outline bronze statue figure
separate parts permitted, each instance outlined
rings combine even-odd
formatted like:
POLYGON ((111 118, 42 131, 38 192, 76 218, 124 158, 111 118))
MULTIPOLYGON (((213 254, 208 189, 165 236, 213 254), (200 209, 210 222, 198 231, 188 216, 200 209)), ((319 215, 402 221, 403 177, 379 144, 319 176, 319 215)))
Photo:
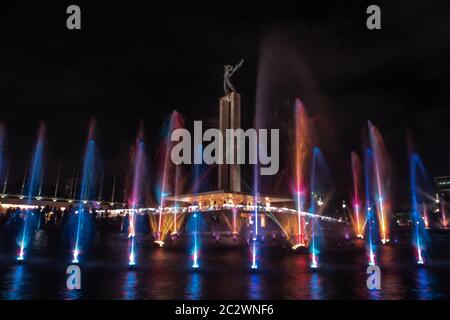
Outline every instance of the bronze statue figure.
POLYGON ((232 92, 236 91, 233 85, 230 80, 231 76, 241 67, 245 59, 241 59, 239 63, 234 66, 230 65, 225 65, 224 68, 224 91, 227 96, 230 92, 232 92))

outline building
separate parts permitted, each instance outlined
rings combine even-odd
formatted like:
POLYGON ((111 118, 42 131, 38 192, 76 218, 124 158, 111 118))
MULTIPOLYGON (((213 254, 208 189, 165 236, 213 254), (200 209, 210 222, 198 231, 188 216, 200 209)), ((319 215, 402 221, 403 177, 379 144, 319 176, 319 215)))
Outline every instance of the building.
POLYGON ((446 176, 442 176, 436 177, 434 178, 436 185, 437 189, 437 192, 439 199, 448 200, 450 199, 450 175, 446 176))

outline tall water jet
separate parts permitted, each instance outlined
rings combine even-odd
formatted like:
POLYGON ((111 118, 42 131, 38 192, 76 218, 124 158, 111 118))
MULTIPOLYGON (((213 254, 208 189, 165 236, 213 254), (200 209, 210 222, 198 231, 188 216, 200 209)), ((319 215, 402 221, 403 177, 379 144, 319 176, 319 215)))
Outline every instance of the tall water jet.
POLYGON ((448 221, 446 213, 445 199, 441 199, 440 204, 441 219, 441 224, 444 229, 446 229, 448 226, 448 221))
MULTIPOLYGON (((42 176, 44 151, 45 127, 42 122, 39 127, 38 132, 37 140, 33 154, 31 160, 31 164, 29 168, 27 188, 27 199, 28 205, 32 199, 38 192, 40 181, 42 176)), ((34 212, 28 210, 24 212, 24 220, 23 225, 22 232, 20 236, 19 247, 17 259, 19 261, 23 261, 25 258, 25 250, 27 246, 30 234, 33 232, 33 221, 31 221, 34 217, 34 212)))
MULTIPOLYGON (((310 213, 315 215, 316 211, 315 209, 316 207, 316 203, 314 200, 314 194, 316 191, 316 177, 317 179, 316 171, 317 163, 318 159, 317 159, 320 154, 320 151, 316 146, 313 150, 313 156, 311 172, 310 189, 311 193, 310 208, 310 213)), ((317 218, 313 216, 312 220, 311 233, 311 242, 310 246, 311 258, 311 262, 310 267, 315 270, 318 266, 318 257, 317 259, 318 252, 316 246, 316 232, 317 218)))
POLYGON ((174 130, 184 126, 184 121, 180 113, 173 111, 165 123, 163 130, 163 139, 161 145, 159 157, 161 161, 160 166, 159 189, 158 191, 159 197, 158 220, 156 224, 156 238, 155 243, 161 247, 164 245, 165 237, 172 227, 174 220, 164 221, 164 213, 165 199, 167 195, 173 192, 175 183, 173 174, 174 170, 174 164, 171 160, 170 156, 172 147, 175 143, 171 141, 171 135, 174 130))
POLYGON ((376 263, 375 259, 376 245, 376 223, 374 210, 373 206, 372 191, 372 187, 371 180, 372 182, 373 160, 373 154, 372 150, 368 148, 365 153, 364 158, 364 167, 365 189, 365 200, 366 220, 365 225, 367 225, 367 232, 368 260, 368 264, 372 266, 376 263))
POLYGON ((92 223, 91 218, 89 215, 89 211, 85 205, 94 197, 97 170, 96 159, 96 144, 94 138, 95 122, 92 120, 90 124, 88 139, 84 155, 83 167, 82 172, 79 199, 79 203, 75 212, 75 242, 73 250, 73 256, 72 263, 79 263, 79 255, 83 249, 83 245, 87 244, 90 229, 92 228, 92 223))
MULTIPOLYGON (((192 213, 188 219, 188 231, 191 236, 191 245, 192 267, 194 269, 198 269, 199 267, 200 241, 200 234, 202 222, 202 216, 200 212, 196 210, 192 213)), ((197 183, 202 175, 203 168, 202 164, 194 164, 193 167, 194 172, 192 177, 193 179, 192 184, 193 186, 191 190, 193 194, 197 194, 200 190, 200 185, 197 183)), ((193 151, 198 154, 195 156, 201 156, 203 152, 202 145, 198 145, 193 151)))
POLYGON ((129 249, 129 259, 128 263, 130 267, 136 265, 136 215, 140 206, 144 201, 144 195, 146 179, 146 161, 143 128, 141 124, 135 144, 133 152, 133 173, 131 198, 128 200, 128 204, 131 211, 129 215, 128 227, 129 249))
POLYGON ((11 166, 11 157, 8 161, 8 162, 7 166, 4 180, 2 193, 1 196, 2 198, 6 196, 6 191, 8 182, 9 174, 11 166))
POLYGON ((305 221, 302 213, 305 209, 306 193, 306 180, 305 182, 306 165, 310 148, 309 123, 309 119, 304 106, 300 99, 296 99, 295 104, 295 189, 298 225, 297 242, 294 248, 303 247, 307 247, 307 240, 305 228, 305 221))
POLYGON ((417 264, 424 264, 424 258, 425 242, 427 238, 424 220, 421 215, 420 210, 420 204, 424 195, 426 194, 426 188, 428 183, 425 168, 418 154, 413 152, 410 156, 410 185, 411 197, 410 195, 411 203, 411 214, 413 234, 413 244, 416 250, 417 256, 417 264))
POLYGON ((378 218, 380 225, 380 234, 381 242, 384 244, 390 241, 389 227, 390 223, 390 209, 389 204, 390 190, 388 189, 389 185, 390 172, 389 161, 383 139, 377 127, 375 127, 369 120, 368 122, 370 143, 373 151, 374 177, 377 192, 375 204, 378 218))
MULTIPOLYGON (((172 229, 171 236, 173 242, 178 238, 180 229, 183 223, 186 216, 181 209, 180 203, 178 200, 178 196, 183 193, 188 175, 184 175, 184 169, 182 165, 176 165, 175 169, 174 186, 174 208, 172 216, 173 216, 173 221, 171 231, 172 229)), ((193 182, 192 186, 192 190, 199 190, 197 185, 203 182, 204 175, 197 180, 193 182)), ((183 121, 180 121, 180 126, 184 126, 183 121)), ((192 193, 191 191, 188 193, 192 193)))
POLYGON ((310 267, 315 270, 318 266, 318 257, 319 251, 317 246, 318 222, 316 214, 317 214, 316 205, 316 199, 318 192, 318 171, 319 166, 318 162, 322 160, 322 155, 320 150, 318 147, 314 147, 313 152, 310 183, 310 213, 315 215, 311 220, 311 239, 310 244, 311 262, 310 267))
POLYGON ((310 245, 309 247, 311 255, 311 262, 310 267, 315 270, 319 265, 319 258, 321 243, 321 232, 319 215, 320 216, 324 208, 324 203, 322 199, 328 199, 331 197, 332 187, 328 167, 320 148, 314 146, 313 150, 310 180, 310 213, 313 215, 310 220, 311 228, 310 245))
POLYGON ((351 154, 351 163, 352 177, 353 187, 352 204, 354 216, 353 217, 353 222, 355 233, 358 238, 363 238, 364 230, 363 218, 361 215, 361 200, 360 193, 361 171, 362 171, 361 167, 361 161, 356 152, 352 151, 351 154))
MULTIPOLYGON (((178 213, 179 208, 179 203, 176 201, 174 205, 175 209, 174 213, 173 214, 173 230, 171 233, 172 239, 176 239, 178 235, 178 228, 179 226, 177 222, 179 216, 178 213)), ((179 181, 181 180, 181 166, 176 166, 175 171, 175 189, 174 193, 175 199, 180 193, 180 185, 179 181)))
MULTIPOLYGON (((252 218, 253 224, 253 228, 252 232, 250 245, 251 245, 250 249, 251 259, 251 269, 254 270, 258 269, 258 258, 257 260, 258 252, 258 243, 257 245, 259 229, 258 220, 258 197, 259 191, 258 193, 259 187, 259 167, 256 163, 253 168, 253 191, 254 201, 253 206, 254 204, 253 220, 252 218)), ((260 147, 258 144, 255 149, 255 153, 257 153, 260 147)))
POLYGON ((423 215, 422 217, 424 222, 425 228, 429 228, 429 219, 427 209, 427 205, 426 207, 425 201, 422 201, 422 215, 423 215))

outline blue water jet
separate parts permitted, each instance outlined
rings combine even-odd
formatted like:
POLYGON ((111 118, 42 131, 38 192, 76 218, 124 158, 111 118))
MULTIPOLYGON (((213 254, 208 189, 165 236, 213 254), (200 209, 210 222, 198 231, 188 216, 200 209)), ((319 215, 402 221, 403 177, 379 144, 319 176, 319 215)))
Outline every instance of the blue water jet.
POLYGON ((365 189, 365 196, 366 202, 365 206, 366 214, 366 219, 365 224, 367 224, 367 232, 366 239, 368 239, 369 265, 373 266, 376 262, 375 260, 377 229, 375 215, 375 208, 372 196, 373 192, 371 184, 373 171, 373 151, 369 148, 365 151, 364 160, 364 167, 365 189))
POLYGON ((93 223, 87 203, 95 197, 96 167, 96 143, 92 138, 90 133, 89 139, 86 148, 83 166, 80 190, 80 199, 77 209, 74 213, 76 215, 75 220, 76 229, 75 234, 75 243, 73 251, 73 256, 72 263, 79 263, 79 255, 82 249, 87 245, 89 237, 92 232, 93 227, 93 223))
MULTIPOLYGON (((31 166, 29 172, 27 186, 27 203, 30 204, 33 197, 37 194, 42 176, 44 151, 44 139, 45 129, 42 123, 39 128, 38 136, 31 162, 31 166)), ((32 210, 28 210, 24 212, 23 227, 19 242, 19 252, 17 258, 18 261, 23 261, 25 258, 25 251, 31 235, 37 227, 36 213, 32 210)))
MULTIPOLYGON (((203 222, 201 213, 197 211, 192 213, 188 219, 188 231, 191 235, 191 244, 192 266, 193 269, 199 269, 199 264, 200 240, 200 234, 202 227, 203 222)), ((192 185, 193 184, 192 192, 195 194, 200 192, 200 185, 201 184, 197 183, 202 175, 204 170, 204 166, 200 164, 195 164, 193 168, 194 170, 192 185)), ((196 151, 201 155, 203 151, 202 145, 198 146, 196 151)))
POLYGON ((413 244, 417 251, 417 264, 424 265, 424 255, 426 247, 426 242, 428 238, 424 222, 420 213, 419 205, 422 201, 423 196, 428 183, 428 177, 424 166, 418 154, 413 152, 410 156, 410 183, 411 193, 410 197, 411 201, 411 213, 413 236, 412 238, 413 244))
POLYGON ((310 246, 311 260, 310 268, 314 269, 318 268, 318 257, 320 253, 320 228, 319 221, 317 217, 320 213, 316 205, 324 194, 330 190, 330 184, 328 170, 323 155, 318 147, 313 147, 313 154, 311 170, 310 187, 310 213, 315 215, 311 220, 311 242, 310 246))
MULTIPOLYGON (((259 174, 259 168, 258 164, 255 164, 253 170, 254 168, 253 177, 253 185, 254 201, 254 205, 253 226, 254 224, 253 234, 251 238, 251 254, 252 260, 251 269, 254 270, 258 269, 258 263, 257 259, 258 253, 258 243, 257 245, 259 229, 258 222, 258 206, 259 174)), ((258 145, 255 149, 255 156, 257 156, 258 150, 262 146, 258 145)), ((260 143, 260 141, 257 142, 260 143)))

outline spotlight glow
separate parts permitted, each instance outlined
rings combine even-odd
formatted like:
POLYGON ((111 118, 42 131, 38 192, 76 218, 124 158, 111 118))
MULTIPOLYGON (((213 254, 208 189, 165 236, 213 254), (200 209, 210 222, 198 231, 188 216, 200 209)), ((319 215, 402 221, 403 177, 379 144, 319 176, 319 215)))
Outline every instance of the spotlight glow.
POLYGON ((369 264, 370 266, 374 266, 375 264, 375 257, 372 251, 370 253, 370 257, 369 264))
POLYGON ((72 263, 79 263, 78 257, 80 252, 78 252, 80 251, 76 248, 73 253, 73 258, 72 263))
POLYGON ((259 268, 258 267, 256 257, 256 241, 253 241, 252 263, 251 268, 251 269, 255 270, 259 268))
POLYGON ((24 248, 25 247, 21 246, 19 256, 18 254, 17 261, 23 261, 24 259, 24 248))
POLYGON ((129 256, 129 266, 135 266, 136 262, 135 261, 135 256, 133 248, 129 256))
POLYGON ((163 247, 165 243, 164 242, 164 241, 159 240, 155 240, 154 243, 158 245, 160 246, 158 247, 163 247))
POLYGON ((192 268, 196 269, 199 268, 198 257, 199 246, 198 237, 198 214, 194 212, 193 217, 193 263, 192 268))
POLYGON ((193 263, 192 268, 196 269, 199 268, 198 260, 198 256, 197 252, 194 252, 193 258, 194 262, 193 263))
POLYGON ((299 248, 306 247, 306 245, 302 243, 298 243, 293 246, 292 247, 293 250, 297 250, 299 248))
POLYGON ((313 254, 312 257, 312 262, 310 266, 312 269, 317 269, 318 267, 318 266, 315 254, 313 254))

